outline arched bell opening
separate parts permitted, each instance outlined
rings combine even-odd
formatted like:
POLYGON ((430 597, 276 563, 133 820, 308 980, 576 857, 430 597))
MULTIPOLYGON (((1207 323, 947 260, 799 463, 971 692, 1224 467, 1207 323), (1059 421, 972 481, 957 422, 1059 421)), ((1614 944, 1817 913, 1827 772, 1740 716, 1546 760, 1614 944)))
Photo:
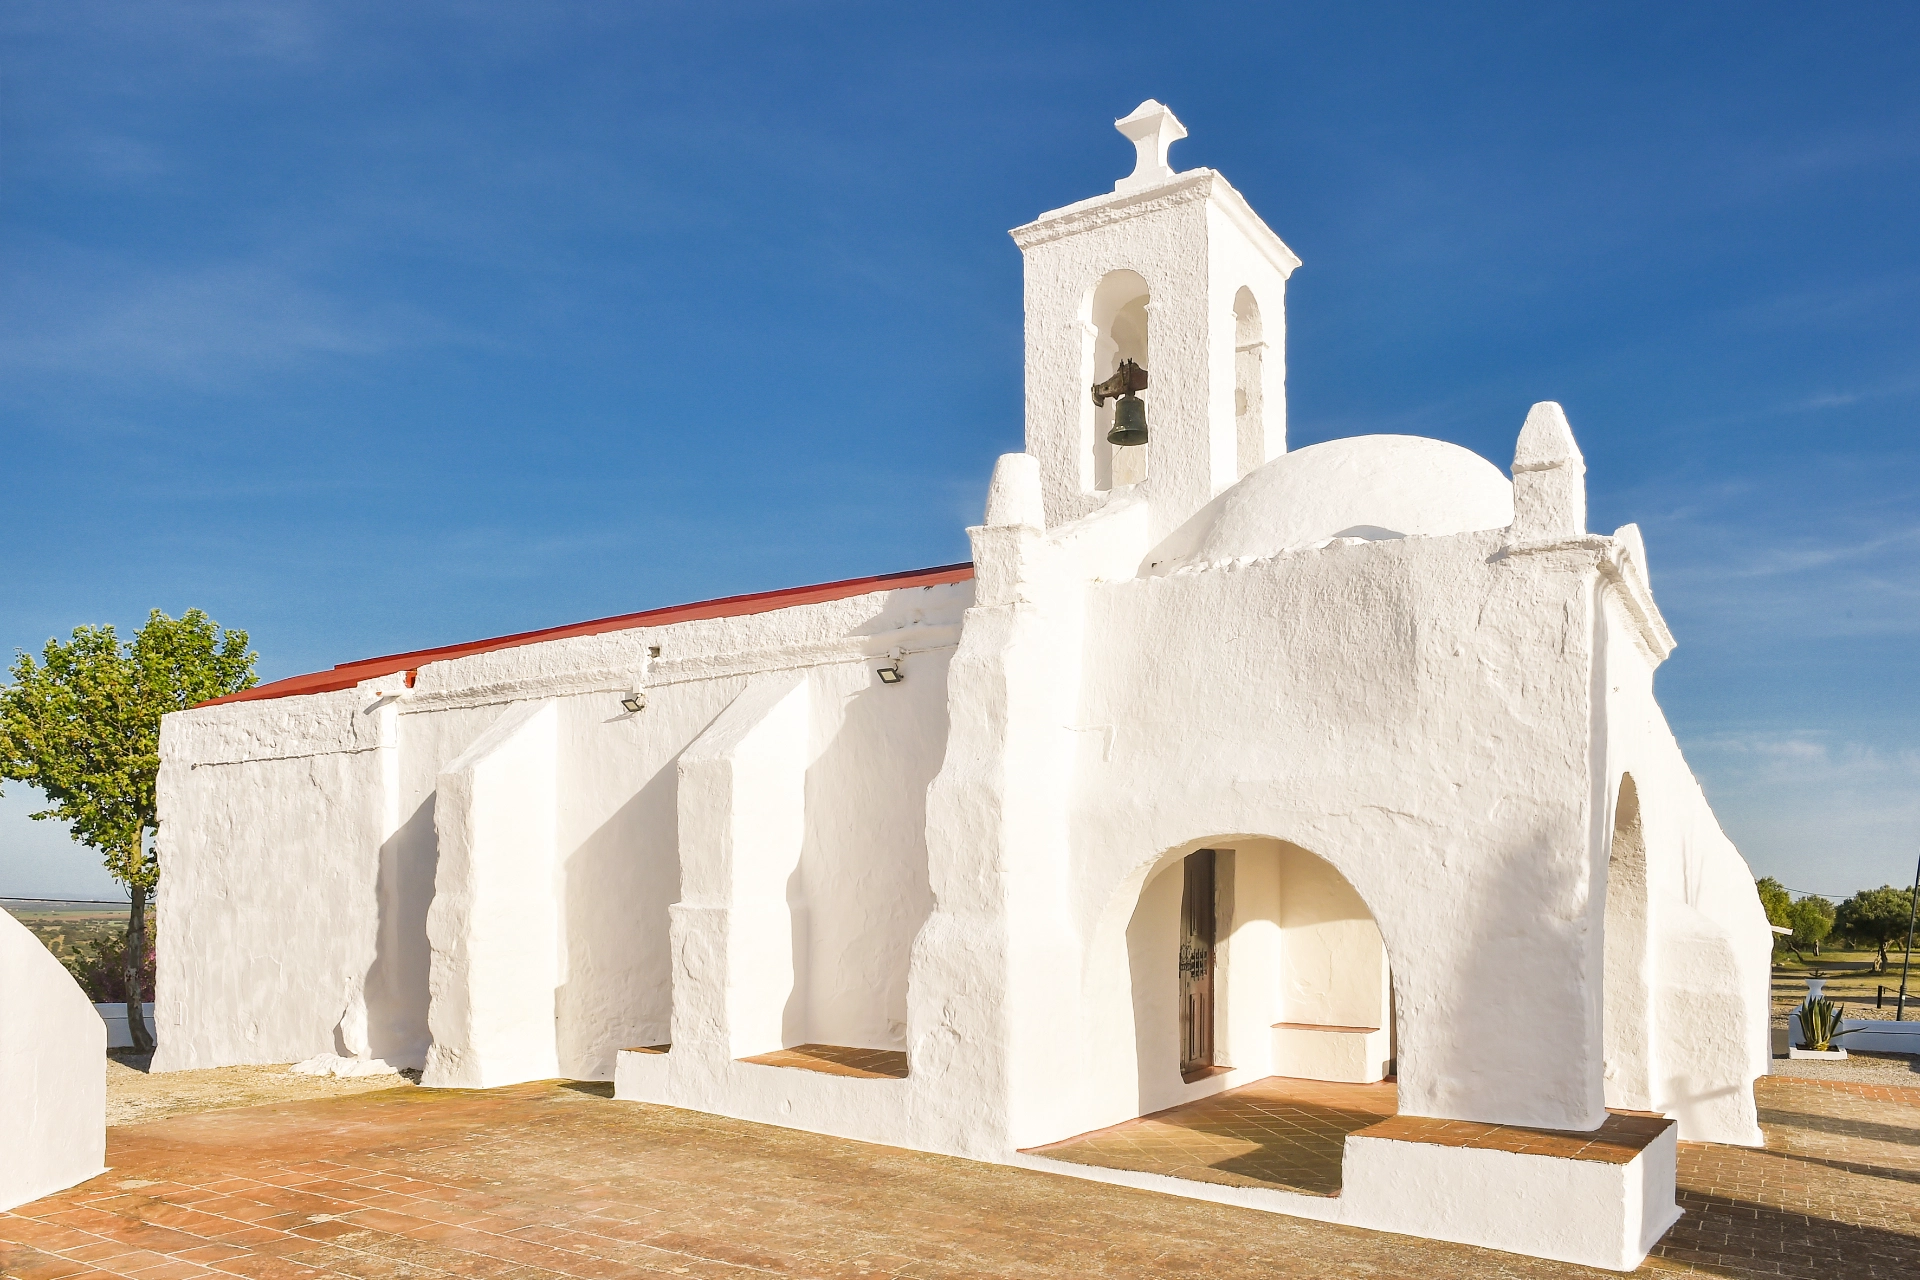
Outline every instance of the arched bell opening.
POLYGON ((1649 905, 1646 846, 1637 787, 1631 774, 1622 774, 1616 794, 1612 837, 1606 877, 1606 900, 1603 930, 1603 992, 1604 1100, 1608 1107, 1636 1110, 1654 1110, 1652 1097, 1654 1080, 1651 976, 1649 970, 1649 905))
MULTIPOLYGON (((1147 474, 1148 446, 1118 446, 1109 441, 1122 400, 1108 397, 1102 405, 1093 404, 1092 386, 1111 379, 1128 360, 1143 370, 1150 370, 1148 309, 1152 297, 1145 279, 1131 270, 1116 270, 1107 274, 1089 291, 1084 306, 1085 349, 1083 355, 1082 420, 1090 489, 1101 492, 1140 482, 1147 474)), ((1137 396, 1130 398, 1133 413, 1145 408, 1137 396)))
POLYGON ((1258 302, 1249 288, 1243 287, 1236 292, 1233 307, 1235 322, 1235 381, 1236 477, 1243 477, 1266 461, 1264 418, 1264 363, 1266 347, 1258 302))

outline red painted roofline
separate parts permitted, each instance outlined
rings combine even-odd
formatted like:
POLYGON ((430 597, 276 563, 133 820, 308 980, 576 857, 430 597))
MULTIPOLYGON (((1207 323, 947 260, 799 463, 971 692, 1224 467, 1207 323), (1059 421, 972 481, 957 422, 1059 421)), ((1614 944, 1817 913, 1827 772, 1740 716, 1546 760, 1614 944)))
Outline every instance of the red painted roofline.
POLYGON ((964 581, 974 576, 971 562, 742 595, 667 607, 460 644, 382 656, 340 664, 331 670, 288 677, 196 705, 202 706, 321 693, 351 688, 370 677, 407 669, 409 686, 413 685, 412 670, 427 663, 542 642, 690 621, 757 614, 784 608, 843 599, 875 591, 934 586, 964 581))

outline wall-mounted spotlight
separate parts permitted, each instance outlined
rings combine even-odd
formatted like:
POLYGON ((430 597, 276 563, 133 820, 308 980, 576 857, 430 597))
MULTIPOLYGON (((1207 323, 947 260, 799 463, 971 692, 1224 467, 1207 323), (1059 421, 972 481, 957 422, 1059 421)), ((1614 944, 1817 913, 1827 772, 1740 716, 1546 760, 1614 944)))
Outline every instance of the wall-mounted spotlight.
POLYGON ((647 695, 641 691, 633 691, 622 697, 620 704, 626 712, 631 714, 640 712, 647 706, 647 695))
POLYGON ((890 651, 885 664, 877 668, 876 672, 882 683, 890 685, 901 683, 904 678, 902 659, 904 655, 901 649, 896 648, 890 651))

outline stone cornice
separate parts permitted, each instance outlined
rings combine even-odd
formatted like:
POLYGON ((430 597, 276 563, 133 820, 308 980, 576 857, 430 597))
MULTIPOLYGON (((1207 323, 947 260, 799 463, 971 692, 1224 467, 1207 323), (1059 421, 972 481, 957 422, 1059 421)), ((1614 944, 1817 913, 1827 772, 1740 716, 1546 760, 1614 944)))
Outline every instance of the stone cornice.
POLYGON ((1099 196, 1044 214, 1035 221, 1014 229, 1009 233, 1024 253, 1029 248, 1137 217, 1211 198, 1217 207, 1263 253, 1284 278, 1300 265, 1300 259, 1257 215, 1239 192, 1217 171, 1203 168, 1182 173, 1168 182, 1137 192, 1099 196))
POLYGON ((1676 646, 1676 642, 1654 600, 1645 570, 1624 539, 1588 534, 1569 538, 1511 544, 1502 552, 1505 557, 1533 556, 1562 552, 1583 552, 1591 555, 1603 580, 1618 598, 1634 624, 1638 639, 1656 665, 1665 660, 1676 646))

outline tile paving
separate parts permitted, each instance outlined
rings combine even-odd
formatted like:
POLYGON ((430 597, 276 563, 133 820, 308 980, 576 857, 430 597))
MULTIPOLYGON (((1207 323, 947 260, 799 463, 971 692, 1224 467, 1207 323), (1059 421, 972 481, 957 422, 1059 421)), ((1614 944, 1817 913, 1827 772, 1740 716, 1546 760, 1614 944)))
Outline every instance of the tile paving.
POLYGON ((908 1075, 908 1059, 905 1052, 820 1044, 805 1044, 741 1059, 748 1063, 777 1067, 801 1069, 848 1077, 905 1079, 908 1075))
MULTIPOLYGON (((1374 1233, 1035 1172, 861 1144, 660 1107, 610 1101, 605 1086, 540 1083, 474 1094, 411 1088, 184 1116, 111 1130, 108 1175, 0 1216, 0 1274, 25 1280, 128 1276, 149 1280, 437 1277, 514 1280, 661 1276, 732 1277, 1035 1277, 1600 1277, 1610 1273, 1447 1244, 1374 1233)), ((1920 1275, 1920 1090, 1773 1078, 1758 1086, 1769 1145, 1763 1150, 1681 1145, 1682 1220, 1644 1270, 1729 1276, 1882 1277, 1920 1275)))
POLYGON ((1615 1164, 1627 1164, 1675 1122, 1649 1113, 1610 1111, 1600 1127, 1592 1131, 1570 1131, 1398 1115, 1358 1131, 1357 1135, 1451 1147, 1498 1151, 1615 1164))
POLYGON ((1034 1154, 1078 1164, 1136 1171, 1227 1185, 1269 1187, 1327 1197, 1339 1194, 1344 1137, 1393 1117, 1397 1109, 1397 1087, 1389 1082, 1359 1085, 1271 1077, 1193 1102, 1032 1150, 1034 1154))

